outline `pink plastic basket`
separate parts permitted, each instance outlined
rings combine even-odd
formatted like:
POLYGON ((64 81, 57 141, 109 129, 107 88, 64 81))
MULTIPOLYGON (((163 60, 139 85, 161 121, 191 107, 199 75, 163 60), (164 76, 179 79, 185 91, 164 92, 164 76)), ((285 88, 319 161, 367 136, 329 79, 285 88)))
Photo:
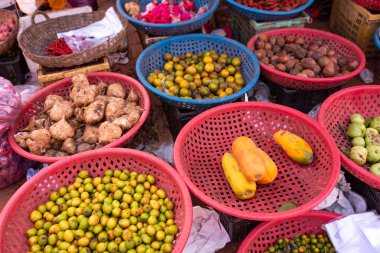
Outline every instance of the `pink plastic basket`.
POLYGON ((217 107, 202 113, 190 121, 182 130, 178 136, 174 148, 174 160, 175 166, 192 193, 208 205, 226 214, 247 220, 272 220, 288 218, 308 212, 326 198, 335 186, 340 172, 340 165, 339 152, 329 134, 315 120, 296 110, 276 104, 255 102, 240 102, 217 107), (251 137, 261 149, 270 155, 278 167, 278 176, 272 184, 266 186, 258 185, 254 198, 247 200, 239 200, 232 191, 223 172, 221 161, 223 154, 231 151, 231 145, 234 139, 242 135, 251 137), (286 129, 306 139, 313 149, 315 154, 315 159, 310 165, 302 166, 291 160, 272 139, 273 134, 280 129, 286 129), (291 202, 297 202, 298 206, 294 209, 282 212, 276 212, 282 205, 291 202))
MULTIPOLYGON (((366 64, 366 59, 364 54, 360 48, 352 42, 335 34, 320 30, 304 28, 280 28, 282 29, 277 29, 266 31, 260 34, 265 34, 268 36, 272 36, 276 37, 289 35, 290 34, 300 36, 305 39, 306 43, 317 39, 321 39, 338 53, 345 57, 348 60, 357 60, 359 64, 359 67, 351 73, 343 76, 328 78, 309 78, 301 77, 278 71, 260 62, 261 75, 262 74, 271 81, 277 84, 288 88, 302 90, 317 90, 328 89, 340 86, 352 78, 359 74, 366 64)), ((254 51, 254 46, 259 35, 255 35, 248 43, 247 46, 249 49, 254 51)))
POLYGON ((139 151, 128 149, 115 148, 113 149, 101 149, 78 154, 55 163, 44 169, 23 185, 12 197, 4 208, 0 217, 0 252, 28 252, 27 240, 24 232, 34 224, 29 220, 29 214, 41 203, 48 201, 50 193, 62 186, 71 184, 79 171, 85 169, 89 170, 92 176, 102 176, 104 171, 108 169, 121 169, 125 168, 140 173, 146 173, 154 175, 157 180, 157 186, 165 190, 169 198, 171 198, 175 204, 175 220, 176 224, 179 228, 179 233, 174 242, 174 248, 173 252, 179 253, 183 251, 190 233, 192 224, 192 207, 191 198, 185 184, 175 170, 168 164, 162 160, 152 155, 139 151))
POLYGON ((322 225, 336 219, 340 217, 340 215, 333 213, 321 211, 312 211, 303 215, 289 219, 278 221, 265 222, 261 224, 254 229, 250 233, 242 243, 238 249, 238 253, 260 253, 264 252, 267 248, 275 243, 278 238, 292 238, 298 234, 307 233, 312 233, 310 232, 318 233, 322 232, 321 224, 322 225))
POLYGON ((380 9, 380 1, 378 0, 354 0, 356 3, 370 10, 379 11, 380 9))
MULTIPOLYGON (((352 147, 350 141, 345 134, 345 129, 348 128, 350 115, 354 113, 359 113, 366 117, 371 117, 380 115, 379 100, 380 102, 380 86, 376 85, 364 85, 344 89, 331 95, 322 105, 318 114, 318 121, 330 134, 333 138, 337 146, 341 149, 348 149, 352 147)), ((340 153, 341 160, 344 168, 360 180, 375 188, 380 189, 380 177, 376 176, 368 171, 369 166, 359 166, 353 162, 341 152, 340 153)))
MULTIPOLYGON (((31 160, 48 163, 53 163, 64 158, 62 157, 51 157, 35 155, 21 148, 14 140, 14 135, 18 130, 27 126, 30 118, 37 113, 42 112, 44 102, 47 96, 51 94, 57 94, 68 98, 70 87, 72 84, 70 78, 66 78, 44 88, 31 97, 24 105, 18 118, 14 123, 8 134, 8 139, 12 149, 20 155, 31 160)), ((98 72, 87 74, 87 75, 91 83, 96 83, 101 80, 108 84, 117 82, 123 85, 128 93, 131 88, 139 95, 139 104, 144 110, 137 124, 135 125, 119 139, 103 147, 104 148, 119 147, 131 140, 143 124, 148 116, 150 108, 150 101, 148 93, 142 85, 136 80, 128 76, 116 73, 106 72, 98 72)))

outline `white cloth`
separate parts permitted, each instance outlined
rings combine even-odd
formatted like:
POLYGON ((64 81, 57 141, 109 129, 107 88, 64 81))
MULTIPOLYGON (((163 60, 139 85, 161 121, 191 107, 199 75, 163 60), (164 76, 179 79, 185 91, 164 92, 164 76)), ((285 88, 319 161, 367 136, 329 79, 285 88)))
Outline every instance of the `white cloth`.
POLYGON ((380 217, 373 212, 366 212, 366 213, 350 215, 341 219, 336 220, 330 223, 323 225, 328 234, 330 239, 334 246, 336 252, 341 253, 376 253, 380 252, 380 217))
POLYGON ((220 249, 222 249, 230 240, 229 236, 219 219, 219 215, 213 210, 206 209, 198 206, 194 206, 193 209, 193 223, 191 233, 183 253, 213 253, 220 249))
POLYGON ((88 26, 62 33, 57 34, 58 38, 64 38, 69 47, 75 52, 79 52, 83 51, 100 44, 104 42, 109 38, 114 36, 120 32, 123 28, 123 26, 113 7, 111 7, 105 12, 105 17, 101 20, 94 23, 88 26))

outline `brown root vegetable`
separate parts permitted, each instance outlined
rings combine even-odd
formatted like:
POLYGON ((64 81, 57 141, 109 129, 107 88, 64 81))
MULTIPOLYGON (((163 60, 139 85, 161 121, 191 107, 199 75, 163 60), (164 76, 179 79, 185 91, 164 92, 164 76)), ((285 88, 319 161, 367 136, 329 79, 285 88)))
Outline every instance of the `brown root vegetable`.
POLYGON ((57 152, 57 150, 53 149, 48 149, 44 154, 44 156, 53 157, 55 157, 57 152))
POLYGON ((304 68, 309 69, 313 69, 316 64, 317 64, 316 61, 312 58, 305 58, 301 60, 301 64, 302 64, 304 68))
POLYGON ((55 154, 55 157, 64 157, 68 155, 66 152, 61 151, 57 151, 55 154))
POLYGON ((320 65, 317 64, 317 66, 316 64, 312 70, 316 75, 320 74, 322 70, 322 67, 321 69, 320 65))
POLYGON ((306 77, 308 77, 306 73, 302 72, 301 72, 297 74, 297 76, 302 77, 308 78, 306 77))
POLYGON ((296 75, 300 73, 302 71, 296 68, 295 68, 291 70, 290 71, 289 73, 293 75, 296 75))
POLYGON ((273 51, 267 51, 266 54, 268 58, 269 56, 269 58, 273 56, 274 55, 273 51))
POLYGON ((305 40, 304 39, 300 37, 296 37, 294 43, 301 45, 305 44, 305 40))
POLYGON ((296 58, 301 59, 305 58, 307 54, 307 50, 303 48, 297 48, 294 52, 296 58))
POLYGON ((105 109, 105 115, 107 120, 112 120, 118 117, 122 114, 122 109, 124 108, 125 104, 125 100, 121 98, 113 97, 109 97, 109 100, 107 105, 105 109))
POLYGON ((106 102, 101 100, 96 100, 93 102, 88 106, 84 108, 84 120, 86 123, 87 124, 95 124, 103 120, 104 116, 105 109, 106 105, 106 102))
POLYGON ((77 153, 79 153, 87 151, 93 150, 95 146, 94 144, 84 143, 80 143, 77 147, 77 153))
POLYGON ((311 44, 313 45, 310 45, 308 49, 310 50, 308 51, 317 51, 319 48, 319 46, 315 44, 311 44))
POLYGON ((104 145, 99 143, 97 143, 94 148, 95 149, 101 148, 105 146, 104 145))
POLYGON ((347 70, 351 72, 355 70, 359 67, 359 63, 356 61, 351 61, 347 66, 347 70))
POLYGON ((265 51, 263 49, 259 49, 255 51, 256 58, 257 57, 260 61, 265 55, 265 51))
POLYGON ((133 127, 135 125, 130 121, 130 117, 126 115, 122 115, 124 116, 119 117, 112 121, 112 123, 118 126, 124 131, 125 131, 133 127))
POLYGON ((331 49, 327 52, 327 56, 330 57, 332 57, 336 55, 336 51, 332 49, 331 49))
POLYGON ((294 53, 296 49, 297 50, 298 48, 302 48, 297 44, 286 44, 284 47, 285 51, 290 54, 294 53))
POLYGON ((37 129, 39 130, 34 130, 30 133, 29 138, 28 140, 27 138, 26 144, 30 152, 37 155, 42 155, 50 146, 51 139, 51 135, 49 131, 45 129, 37 129))
POLYGON ((289 71, 293 69, 294 69, 295 66, 297 62, 296 60, 289 60, 289 61, 285 63, 286 70, 289 71))
POLYGON ((100 95, 106 95, 107 90, 108 86, 106 83, 100 80, 100 81, 97 85, 97 93, 100 95))
POLYGON ((74 110, 74 116, 77 121, 83 123, 84 121, 84 108, 82 107, 83 108, 76 107, 74 110))
POLYGON ((271 36, 269 37, 268 38, 268 42, 274 46, 276 43, 276 39, 277 41, 276 37, 272 36, 271 36))
POLYGON ((270 63, 274 65, 277 65, 275 64, 279 63, 279 57, 280 59, 279 55, 275 55, 270 58, 270 63))
MULTIPOLYGON (((312 77, 310 78, 315 77, 315 74, 313 70, 310 69, 306 69, 301 72, 304 73, 308 76, 306 77, 312 77)), ((317 64, 316 66, 318 66, 317 64)))
POLYGON ((285 54, 281 54, 283 55, 279 55, 278 62, 283 63, 283 64, 287 62, 288 60, 289 62, 289 55, 285 54))
POLYGON ((301 62, 297 62, 299 63, 296 63, 295 67, 293 68, 299 70, 299 72, 303 71, 304 67, 303 69, 303 66, 301 62))
POLYGON ((263 64, 268 65, 270 63, 270 59, 267 57, 263 57, 261 61, 263 64))
POLYGON ((77 149, 75 142, 76 141, 72 138, 68 138, 63 142, 61 150, 69 154, 71 154, 71 155, 76 153, 76 149, 77 149))
POLYGON ((295 40, 295 36, 293 35, 287 35, 285 38, 285 42, 288 43, 293 43, 295 40))
POLYGON ((72 117, 74 110, 73 104, 71 102, 64 100, 62 101, 57 101, 53 106, 50 111, 49 115, 52 120, 56 122, 63 118, 68 119, 71 117, 72 117))
POLYGON ((330 62, 329 58, 326 56, 322 56, 318 61, 319 66, 323 68, 329 64, 330 62))
POLYGON ((287 71, 286 70, 286 68, 285 64, 281 63, 279 63, 275 66, 276 68, 276 70, 283 72, 287 71))
POLYGON ((328 65, 324 67, 322 72, 323 76, 328 77, 332 77, 336 75, 336 69, 334 65, 330 63, 329 65, 328 63, 328 65))
POLYGON ((314 53, 313 51, 310 57, 314 59, 316 61, 317 61, 321 58, 325 56, 320 52, 318 51, 314 51, 314 53))
POLYGON ((98 94, 98 90, 97 86, 93 85, 90 85, 88 80, 85 74, 78 74, 80 75, 73 76, 72 79, 73 86, 71 87, 70 96, 74 103, 77 107, 81 107, 86 106, 95 100, 95 98, 98 94))
POLYGON ((86 125, 82 138, 84 142, 91 144, 96 144, 98 141, 98 136, 97 127, 90 125, 86 125))
POLYGON ((136 111, 141 115, 144 110, 144 109, 137 105, 135 105, 137 104, 133 102, 131 103, 127 103, 124 108, 123 108, 121 112, 123 115, 127 115, 131 113, 132 112, 136 111))
POLYGON ((107 91, 107 95, 110 96, 114 97, 125 98, 126 94, 125 88, 119 83, 114 83, 110 85, 109 84, 107 91))
POLYGON ((101 124, 100 125, 98 129, 98 139, 101 144, 108 144, 121 137, 122 135, 122 129, 118 126, 115 124, 106 121, 101 124))
POLYGON ((272 44, 268 43, 265 43, 264 49, 267 51, 273 50, 271 49, 273 48, 272 44))
POLYGON ((262 40, 257 40, 255 43, 255 48, 258 49, 264 49, 265 47, 265 42, 261 41, 262 40))
POLYGON ((137 110, 134 110, 132 111, 128 114, 126 115, 129 121, 134 125, 139 121, 141 114, 141 112, 137 110))
POLYGON ((337 61, 338 66, 342 68, 343 67, 347 65, 347 61, 346 58, 345 58, 340 55, 336 55, 337 61))
POLYGON ((61 120, 55 123, 49 128, 52 138, 63 141, 74 136, 75 132, 73 127, 63 118, 61 120))
POLYGON ((321 40, 316 40, 312 42, 312 44, 318 46, 319 47, 323 45, 323 41, 321 40))
POLYGON ((317 51, 321 53, 322 53, 322 55, 326 56, 329 50, 329 47, 326 45, 324 45, 320 47, 317 51))
POLYGON ((57 150, 61 149, 63 142, 59 140, 53 139, 51 139, 50 147, 56 150, 57 150))
POLYGON ((272 64, 270 64, 267 66, 273 69, 275 69, 275 66, 272 64))
POLYGON ((44 103, 44 112, 46 112, 50 110, 56 102, 61 101, 65 100, 64 99, 62 96, 56 95, 48 95, 45 100, 44 103))
POLYGON ((272 50, 274 54, 276 54, 280 52, 281 52, 281 47, 278 45, 274 45, 272 50))
POLYGON ((267 35, 263 34, 260 34, 258 37, 259 40, 265 42, 265 43, 268 42, 268 38, 269 39, 267 35))
POLYGON ((135 103, 139 102, 139 96, 132 88, 128 95, 127 100, 127 102, 137 102, 135 103))
POLYGON ((284 46, 286 42, 284 38, 285 37, 278 37, 276 43, 278 46, 283 47, 284 46))
POLYGON ((30 134, 27 132, 20 132, 16 134, 15 135, 14 137, 16 142, 21 148, 27 148, 26 142, 29 137, 30 134))
POLYGON ((84 132, 83 128, 82 127, 77 129, 73 138, 76 139, 82 137, 84 132))

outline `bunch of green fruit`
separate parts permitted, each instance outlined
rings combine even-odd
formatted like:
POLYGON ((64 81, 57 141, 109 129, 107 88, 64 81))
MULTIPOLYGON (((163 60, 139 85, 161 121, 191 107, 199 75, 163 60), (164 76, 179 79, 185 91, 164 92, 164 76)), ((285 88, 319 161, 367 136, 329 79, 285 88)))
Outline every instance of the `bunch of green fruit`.
POLYGON ((331 253, 336 252, 328 237, 322 234, 317 234, 311 233, 309 234, 296 235, 293 239, 285 238, 278 239, 276 243, 268 248, 264 253, 282 253, 286 252, 291 253, 331 253))
POLYGON ((189 52, 180 56, 173 56, 169 53, 164 54, 165 63, 162 70, 156 70, 147 77, 147 81, 161 91, 173 96, 177 96, 190 99, 204 99, 221 98, 229 95, 241 90, 245 83, 241 70, 241 60, 238 58, 231 58, 225 53, 218 55, 216 50, 212 50, 195 54, 189 52))
POLYGON ((350 116, 350 124, 347 130, 347 136, 350 137, 353 147, 351 148, 348 157, 354 162, 359 165, 363 165, 366 163, 372 164, 369 170, 372 173, 380 177, 380 133, 379 135, 380 127, 380 115, 373 118, 365 118, 359 114, 354 114, 350 116))
POLYGON ((26 231, 30 252, 59 253, 79 253, 104 252, 111 253, 115 252, 126 253, 167 253, 173 251, 173 242, 178 231, 174 221, 174 204, 166 195, 165 191, 156 187, 154 175, 140 174, 126 170, 109 170, 105 171, 104 177, 91 178, 87 169, 79 172, 75 182, 67 187, 63 186, 50 195, 50 201, 40 205, 30 215, 30 220, 34 223, 34 227, 26 231))

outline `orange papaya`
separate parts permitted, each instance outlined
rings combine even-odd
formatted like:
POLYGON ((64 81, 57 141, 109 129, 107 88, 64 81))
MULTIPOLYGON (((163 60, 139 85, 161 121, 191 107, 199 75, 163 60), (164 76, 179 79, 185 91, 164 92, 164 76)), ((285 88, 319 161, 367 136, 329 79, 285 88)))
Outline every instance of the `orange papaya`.
POLYGON ((278 172, 278 171, 277 167, 275 163, 268 154, 261 149, 259 148, 257 148, 257 152, 259 156, 260 156, 264 163, 265 169, 266 170, 264 175, 263 178, 262 178, 255 183, 262 184, 269 184, 273 182, 277 176, 278 172))

